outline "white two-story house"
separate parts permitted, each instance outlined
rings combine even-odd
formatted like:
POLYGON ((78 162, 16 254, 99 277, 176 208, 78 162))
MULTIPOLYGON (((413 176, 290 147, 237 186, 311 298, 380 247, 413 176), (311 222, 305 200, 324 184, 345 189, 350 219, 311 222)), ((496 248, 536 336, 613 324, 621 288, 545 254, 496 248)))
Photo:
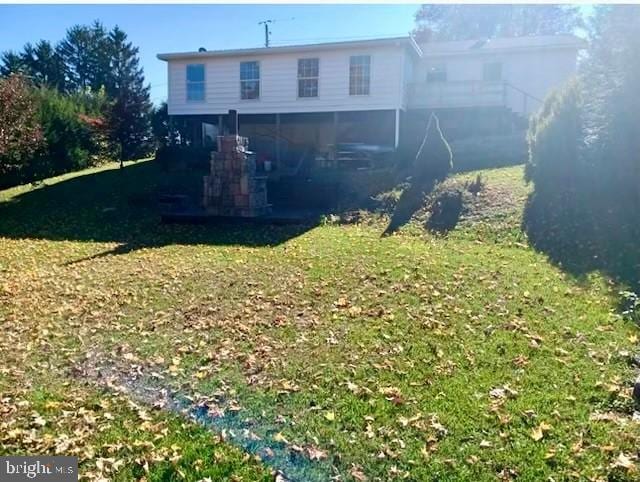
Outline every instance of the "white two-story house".
POLYGON ((565 82, 575 71, 578 52, 583 46, 580 38, 564 35, 418 44, 410 37, 262 48, 174 53, 159 54, 158 58, 167 62, 168 78, 168 114, 187 142, 205 145, 212 143, 225 124, 225 114, 232 108, 239 112, 240 134, 250 137, 252 148, 262 155, 277 162, 284 158, 299 157, 301 153, 324 152, 341 143, 360 143, 391 148, 415 148, 421 141, 429 112, 437 111, 446 137, 451 140, 480 135, 490 135, 524 128, 528 115, 537 109, 549 91, 565 82))

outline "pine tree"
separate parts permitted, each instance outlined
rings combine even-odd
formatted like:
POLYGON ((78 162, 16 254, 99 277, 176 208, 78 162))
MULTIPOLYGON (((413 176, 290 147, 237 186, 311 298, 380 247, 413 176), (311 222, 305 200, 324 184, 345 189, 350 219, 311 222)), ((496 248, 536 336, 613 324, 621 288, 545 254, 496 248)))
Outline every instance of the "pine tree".
POLYGON ((4 51, 0 57, 0 61, 3 63, 0 66, 0 76, 4 77, 8 77, 12 74, 24 74, 29 75, 26 67, 24 64, 22 56, 12 51, 4 51))
POLYGON ((114 100, 109 113, 109 123, 110 137, 118 149, 121 166, 123 161, 138 158, 149 153, 152 141, 151 122, 151 105, 149 92, 150 88, 145 85, 143 70, 139 65, 138 48, 128 42, 126 33, 116 26, 109 34, 110 69, 111 73, 106 86, 107 95, 114 100))
POLYGON ((20 55, 21 61, 34 83, 39 86, 46 86, 55 88, 60 91, 64 91, 65 85, 65 72, 64 63, 60 55, 52 46, 48 41, 42 40, 34 46, 28 42, 24 47, 22 54, 20 55))
POLYGON ((110 74, 109 55, 109 47, 110 41, 104 28, 100 22, 96 21, 90 26, 76 25, 67 30, 66 37, 58 44, 57 51, 65 66, 67 85, 67 91, 74 92, 90 90, 97 91, 108 83, 110 74))

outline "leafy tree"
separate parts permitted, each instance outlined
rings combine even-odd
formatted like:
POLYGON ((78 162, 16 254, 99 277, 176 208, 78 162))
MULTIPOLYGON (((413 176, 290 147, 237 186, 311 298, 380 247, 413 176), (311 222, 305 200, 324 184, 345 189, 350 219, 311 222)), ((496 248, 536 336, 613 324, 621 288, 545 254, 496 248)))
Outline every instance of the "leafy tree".
POLYGON ((531 35, 544 35, 570 33, 583 25, 579 7, 562 5, 529 5, 507 4, 483 5, 461 4, 427 4, 421 6, 415 15, 416 25, 414 33, 420 40, 465 40, 503 36, 507 37, 531 35))
POLYGON ((14 181, 32 179, 88 166, 108 154, 114 155, 122 161, 137 158, 149 153, 153 145, 153 133, 151 127, 151 104, 138 53, 123 31, 117 27, 108 32, 100 22, 96 21, 91 25, 76 25, 67 30, 65 38, 54 47, 47 41, 41 40, 35 44, 27 43, 21 52, 4 52, 0 58, 0 76, 11 78, 18 73, 31 80, 18 88, 15 79, 5 87, 2 135, 6 146, 1 154, 4 171, 11 169, 14 174, 14 181), (18 145, 23 138, 35 140, 35 132, 41 133, 42 143, 28 142, 18 145), (23 130, 12 128, 19 125, 23 130), (36 123, 42 129, 36 130, 36 123))
POLYGON ((102 148, 99 135, 100 131, 105 129, 104 122, 97 113, 86 107, 91 105, 82 94, 72 95, 64 95, 53 89, 47 88, 37 89, 36 96, 38 103, 38 114, 46 143, 36 157, 31 167, 30 178, 41 178, 65 172, 82 169, 94 164, 94 156, 99 156, 102 148))
POLYGON ((149 92, 150 88, 145 83, 143 71, 139 64, 138 48, 128 41, 126 33, 116 26, 109 34, 111 75, 107 84, 107 93, 114 100, 108 116, 109 121, 110 137, 115 144, 119 153, 118 157, 121 162, 140 157, 149 153, 151 149, 152 136, 151 125, 151 105, 149 92))
POLYGON ((0 79, 0 176, 0 185, 9 185, 20 179, 21 171, 25 164, 42 145, 42 134, 41 127, 37 114, 37 105, 27 80, 17 74, 4 79, 0 79))

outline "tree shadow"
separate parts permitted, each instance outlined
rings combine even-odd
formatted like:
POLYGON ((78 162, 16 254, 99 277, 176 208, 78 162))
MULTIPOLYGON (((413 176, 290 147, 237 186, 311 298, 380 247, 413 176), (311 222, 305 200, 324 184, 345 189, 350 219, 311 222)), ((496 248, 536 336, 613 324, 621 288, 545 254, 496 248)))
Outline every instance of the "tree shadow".
POLYGON ((574 204, 569 200, 557 200, 552 204, 533 193, 528 198, 525 206, 522 227, 534 249, 547 255, 550 261, 564 271, 579 279, 584 279, 589 273, 600 272, 620 285, 620 289, 640 290, 640 246, 638 242, 640 235, 640 226, 627 223, 623 214, 610 211, 603 214, 593 215, 594 210, 586 210, 585 206, 589 201, 574 204))
POLYGON ((163 171, 157 163, 152 161, 144 161, 119 169, 106 170, 79 176, 27 191, 0 203, 0 237, 15 239, 44 239, 58 241, 107 242, 117 242, 120 246, 93 257, 124 254, 138 249, 176 244, 191 245, 199 244, 220 245, 234 245, 254 247, 275 246, 300 235, 314 227, 313 223, 290 225, 215 223, 217 224, 161 224, 158 200, 160 194, 170 192, 197 192, 201 184, 201 177, 192 171, 176 172, 163 171))
POLYGON ((436 197, 432 204, 431 213, 425 223, 426 230, 434 234, 445 235, 456 227, 459 221, 464 208, 463 193, 461 190, 444 190, 436 197))

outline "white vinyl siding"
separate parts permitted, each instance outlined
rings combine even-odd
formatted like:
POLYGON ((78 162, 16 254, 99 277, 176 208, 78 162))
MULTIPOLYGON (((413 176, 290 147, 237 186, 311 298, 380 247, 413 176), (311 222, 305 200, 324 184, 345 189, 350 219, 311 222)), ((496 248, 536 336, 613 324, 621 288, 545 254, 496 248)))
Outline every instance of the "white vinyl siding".
POLYGON ((342 49, 315 51, 309 54, 291 53, 222 57, 202 59, 205 64, 206 84, 205 102, 186 102, 185 66, 194 61, 189 59, 168 61, 168 106, 170 115, 203 114, 225 114, 230 109, 237 109, 240 114, 387 110, 402 108, 404 47, 385 46, 368 49, 342 49), (370 82, 370 96, 349 96, 349 77, 350 55, 371 55, 370 82), (318 97, 312 98, 298 97, 298 59, 311 57, 319 59, 318 97), (259 101, 242 100, 239 85, 239 63, 246 61, 259 61, 260 69, 259 101))
POLYGON ((187 101, 205 101, 205 64, 190 64, 186 66, 186 97, 187 101))
MULTIPOLYGON (((446 64, 447 83, 463 90, 465 82, 473 90, 473 83, 480 88, 484 83, 495 85, 497 81, 507 82, 540 99, 544 99, 551 90, 563 84, 576 72, 576 50, 567 48, 554 50, 536 50, 517 52, 504 52, 499 54, 479 53, 460 55, 441 55, 425 56, 422 61, 417 63, 413 83, 424 85, 430 68, 439 64, 446 64)), ((500 102, 506 102, 506 106, 518 113, 529 113, 539 108, 541 104, 530 100, 524 105, 522 94, 511 88, 506 88, 504 101, 501 97, 500 102)), ((427 84, 434 88, 439 88, 440 84, 427 84)), ((469 99, 476 99, 472 94, 469 99)), ((414 106, 409 104, 409 109, 414 106)))
POLYGON ((349 94, 353 96, 360 95, 370 95, 370 89, 371 56, 367 55, 350 56, 349 81, 349 94))
POLYGON ((298 97, 303 98, 318 97, 319 73, 319 58, 306 58, 298 60, 298 97))

